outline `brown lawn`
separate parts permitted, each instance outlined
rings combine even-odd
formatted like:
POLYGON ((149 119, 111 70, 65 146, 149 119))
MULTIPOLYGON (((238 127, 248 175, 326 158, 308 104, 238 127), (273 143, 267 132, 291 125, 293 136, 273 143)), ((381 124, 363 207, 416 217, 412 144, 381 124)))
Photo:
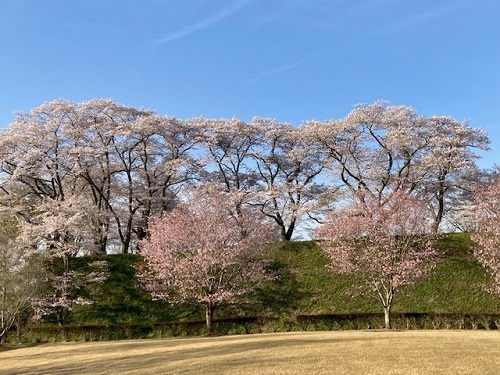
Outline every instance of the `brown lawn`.
POLYGON ((100 342, 56 343, 27 347, 0 349, 0 373, 4 375, 15 374, 138 374, 142 375, 157 374, 199 374, 204 375, 237 374, 381 374, 385 375, 394 374, 500 374, 500 331, 336 331, 332 332, 305 332, 230 336, 210 338, 181 338, 100 342))

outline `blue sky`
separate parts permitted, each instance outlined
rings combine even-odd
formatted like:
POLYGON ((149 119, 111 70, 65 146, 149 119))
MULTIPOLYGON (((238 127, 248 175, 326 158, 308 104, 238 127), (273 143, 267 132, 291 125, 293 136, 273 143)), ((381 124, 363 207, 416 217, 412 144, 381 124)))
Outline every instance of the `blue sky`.
POLYGON ((343 117, 358 103, 371 103, 377 99, 413 106, 422 115, 450 115, 460 120, 469 119, 471 126, 485 128, 492 139, 491 151, 484 156, 482 166, 489 167, 500 161, 500 87, 500 0, 155 0, 0 0, 0 126, 5 126, 12 121, 14 111, 30 109, 57 98, 80 101, 96 98, 113 98, 123 104, 151 108, 161 115, 170 115, 185 119, 203 115, 207 117, 237 117, 248 122, 253 116, 270 117, 295 124, 311 119, 323 120, 343 117))

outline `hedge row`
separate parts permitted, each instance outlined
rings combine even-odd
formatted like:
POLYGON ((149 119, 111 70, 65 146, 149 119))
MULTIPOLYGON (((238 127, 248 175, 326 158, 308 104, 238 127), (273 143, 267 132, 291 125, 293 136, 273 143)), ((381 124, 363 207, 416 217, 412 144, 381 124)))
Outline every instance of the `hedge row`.
MULTIPOLYGON (((109 325, 53 326, 47 325, 33 326, 27 331, 22 333, 12 332, 6 342, 23 342, 27 343, 73 341, 99 341, 171 337, 190 336, 201 336, 207 333, 205 323, 201 321, 185 321, 145 325, 131 324, 109 325)), ((214 335, 223 335, 299 331, 355 330, 372 329, 384 329, 384 323, 383 314, 371 314, 300 315, 293 318, 242 318, 219 320, 214 321, 214 335)), ((394 329, 500 329, 500 314, 482 314, 478 315, 458 314, 401 313, 392 315, 392 324, 394 329)))

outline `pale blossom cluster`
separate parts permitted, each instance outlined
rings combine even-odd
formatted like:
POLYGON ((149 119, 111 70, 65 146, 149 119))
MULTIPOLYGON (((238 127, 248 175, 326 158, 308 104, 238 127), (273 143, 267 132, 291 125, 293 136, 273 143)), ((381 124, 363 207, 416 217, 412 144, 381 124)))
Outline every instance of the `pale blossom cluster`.
POLYGON ((82 220, 85 233, 67 233, 68 243, 77 241, 82 251, 101 253, 136 251, 138 242, 147 236, 150 218, 170 211, 189 194, 190 190, 207 182, 219 182, 226 192, 237 191, 246 193, 244 201, 271 219, 280 230, 282 239, 290 240, 304 224, 323 221, 325 213, 340 202, 356 200, 362 203, 367 196, 379 200, 391 191, 408 190, 426 197, 434 217, 434 229, 436 233, 444 219, 457 212, 474 182, 466 178, 476 170, 477 149, 487 149, 488 139, 484 131, 446 116, 421 116, 411 107, 390 105, 384 102, 358 106, 344 118, 321 121, 310 120, 296 126, 270 118, 255 117, 249 123, 238 119, 216 119, 198 118, 182 120, 119 104, 112 100, 101 99, 78 103, 61 100, 44 104, 28 113, 20 113, 0 136, 1 186, 6 193, 0 197, 4 206, 30 224, 39 225, 33 216, 45 215, 45 223, 51 215, 58 221, 56 207, 70 207, 75 212, 69 216, 82 220))
POLYGON ((38 284, 45 284, 45 289, 37 295, 33 297, 31 302, 35 312, 34 319, 42 319, 51 314, 55 315, 57 321, 60 325, 64 324, 66 317, 73 309, 75 305, 86 305, 93 304, 92 296, 84 297, 77 292, 85 288, 92 288, 96 284, 104 282, 109 275, 107 262, 103 261, 93 261, 88 266, 92 271, 84 272, 71 270, 67 265, 63 263, 64 272, 57 272, 52 269, 54 265, 50 263, 50 259, 44 259, 50 264, 38 276, 38 284))
POLYGON ((194 163, 189 152, 195 142, 192 127, 185 122, 169 117, 160 117, 151 112, 117 104, 111 100, 93 100, 88 102, 76 103, 61 101, 46 103, 28 114, 20 113, 15 120, 0 136, 1 174, 3 190, 7 193, 1 197, 5 206, 10 208, 15 215, 22 216, 29 225, 38 225, 41 215, 48 231, 45 237, 54 237, 54 233, 50 233, 49 216, 55 221, 63 218, 59 211, 67 212, 69 228, 75 224, 82 229, 79 233, 68 233, 68 243, 79 241, 81 250, 104 254, 110 251, 130 252, 134 247, 134 241, 145 237, 150 216, 167 210, 171 207, 182 184, 193 177, 194 163), (75 223, 77 218, 83 220, 80 224, 75 223))

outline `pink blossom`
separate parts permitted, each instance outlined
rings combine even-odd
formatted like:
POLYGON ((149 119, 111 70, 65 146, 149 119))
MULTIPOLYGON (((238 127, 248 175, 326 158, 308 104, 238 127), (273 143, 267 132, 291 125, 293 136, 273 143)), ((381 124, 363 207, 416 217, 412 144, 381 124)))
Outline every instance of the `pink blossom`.
POLYGON ((272 278, 264 271, 269 262, 263 257, 267 244, 278 239, 274 227, 256 212, 252 211, 246 207, 242 207, 236 212, 237 202, 242 202, 239 193, 220 193, 217 186, 209 185, 191 195, 188 205, 175 209, 170 214, 154 219, 150 229, 150 237, 140 243, 140 253, 145 259, 146 267, 139 275, 154 298, 167 300, 174 303, 193 301, 204 305, 207 310, 207 324, 210 333, 213 310, 220 304, 233 302, 240 297, 253 291, 255 286, 272 278))
POLYGON ((491 275, 493 279, 492 285, 487 286, 487 289, 493 292, 500 293, 500 174, 500 167, 497 167, 496 172, 491 181, 483 187, 476 190, 474 195, 476 203, 476 219, 480 228, 480 232, 472 237, 477 244, 474 250, 474 254, 477 259, 488 271, 491 275))
POLYGON ((382 204, 377 200, 366 197, 363 205, 359 204, 331 214, 328 221, 317 232, 321 245, 331 262, 329 266, 332 271, 340 273, 356 273, 364 282, 366 287, 373 291, 382 304, 386 315, 386 327, 390 329, 390 311, 395 293, 400 287, 414 283, 427 275, 434 265, 437 254, 433 249, 432 226, 432 219, 425 204, 415 197, 400 190, 385 197, 382 204))

